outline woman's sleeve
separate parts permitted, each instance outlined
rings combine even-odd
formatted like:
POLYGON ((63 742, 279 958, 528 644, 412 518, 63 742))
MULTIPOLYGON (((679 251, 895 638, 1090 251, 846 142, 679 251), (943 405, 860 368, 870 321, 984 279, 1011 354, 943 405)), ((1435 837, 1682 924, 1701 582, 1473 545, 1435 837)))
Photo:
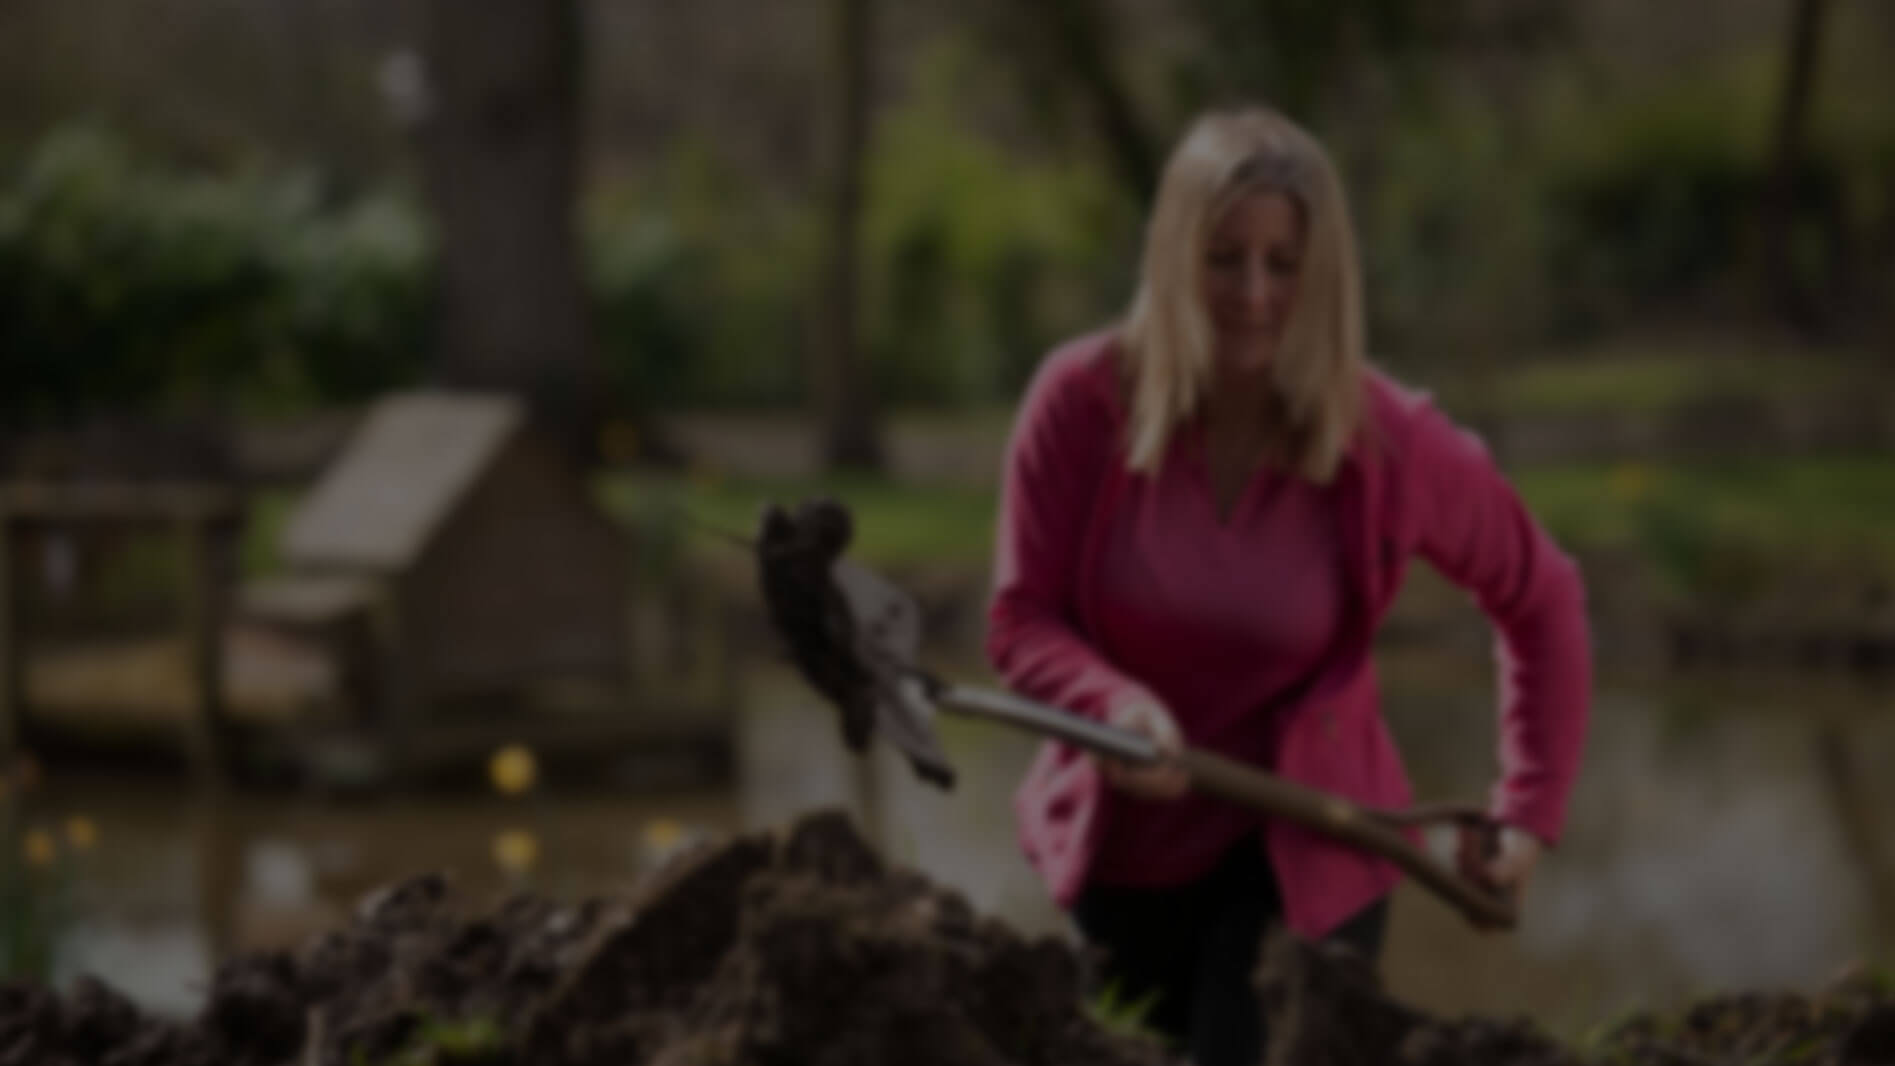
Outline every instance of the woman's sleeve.
POLYGON ((1109 403, 1079 352, 1057 352, 1043 363, 1025 395, 1007 447, 994 564, 994 591, 988 614, 987 651, 992 664, 1011 688, 1025 696, 1101 720, 1117 706, 1153 698, 1076 632, 1074 608, 1076 571, 1092 507, 1110 463, 1118 461, 1115 422, 1109 403))
POLYGON ((1579 569, 1531 515, 1477 437, 1453 424, 1435 408, 1424 405, 1417 415, 1406 449, 1420 554, 1447 577, 1469 590, 1496 627, 1501 700, 1498 732, 1501 776, 1493 794, 1492 812, 1503 821, 1526 829, 1550 844, 1558 841, 1583 748, 1592 695, 1592 660, 1584 588, 1579 569))

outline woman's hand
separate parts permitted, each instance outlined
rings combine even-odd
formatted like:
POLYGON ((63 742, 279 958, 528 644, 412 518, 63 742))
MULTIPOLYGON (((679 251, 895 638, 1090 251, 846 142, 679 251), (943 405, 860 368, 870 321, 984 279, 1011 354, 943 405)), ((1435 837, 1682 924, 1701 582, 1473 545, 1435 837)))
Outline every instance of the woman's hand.
POLYGON ((1154 742, 1160 753, 1159 761, 1145 766, 1101 757, 1102 769, 1108 782, 1115 788, 1146 799, 1167 800, 1183 797, 1189 786, 1189 776, 1179 759, 1183 746, 1182 735, 1170 713, 1164 707, 1152 702, 1134 702, 1116 708, 1108 717, 1108 724, 1145 736, 1154 742))
POLYGON ((1497 828, 1463 826, 1459 834, 1456 862, 1462 876, 1505 898, 1517 909, 1520 905, 1542 849, 1539 838, 1518 827, 1508 825, 1497 828))

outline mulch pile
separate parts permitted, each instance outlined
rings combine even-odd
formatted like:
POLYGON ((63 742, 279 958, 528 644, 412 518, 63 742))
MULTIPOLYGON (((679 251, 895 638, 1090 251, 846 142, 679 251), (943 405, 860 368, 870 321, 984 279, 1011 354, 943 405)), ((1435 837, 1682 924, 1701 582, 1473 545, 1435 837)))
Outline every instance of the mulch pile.
MULTIPOLYGON (((523 894, 484 911, 466 908, 439 876, 404 881, 365 900, 352 923, 292 951, 241 956, 219 968, 200 1014, 183 1021, 148 1016, 102 982, 84 978, 62 995, 28 982, 0 983, 0 1066, 621 1066, 774 1066, 1156 1064, 1175 1062, 1150 1038, 1097 1023, 1082 1006, 1088 992, 1080 958, 1057 939, 1027 940, 916 874, 888 868, 840 814, 812 815, 778 831, 745 836, 682 858, 629 897, 562 904, 523 894)), ((1895 997, 1863 980, 1814 998, 1753 996, 1709 1001, 1674 1019, 1639 1018, 1582 1052, 1562 1047, 1525 1022, 1435 1019, 1391 1000, 1355 959, 1283 937, 1269 947, 1258 985, 1278 1037, 1271 1061, 1299 1066, 1493 1064, 1895 1063, 1895 997)))

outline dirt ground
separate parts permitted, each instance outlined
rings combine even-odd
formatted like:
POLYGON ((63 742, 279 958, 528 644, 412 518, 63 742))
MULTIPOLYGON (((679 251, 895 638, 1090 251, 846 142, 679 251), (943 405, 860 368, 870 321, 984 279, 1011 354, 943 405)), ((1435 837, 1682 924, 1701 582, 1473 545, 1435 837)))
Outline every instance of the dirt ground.
POLYGON ((1435 1018, 1387 998, 1371 970, 1351 956, 1284 937, 1269 944, 1258 977, 1259 992, 1276 1036, 1268 1066, 1463 1066, 1864 1066, 1895 1063, 1895 988, 1869 974, 1851 975, 1815 995, 1753 993, 1703 1000, 1675 1014, 1641 1013, 1606 1027, 1579 1047, 1564 1046, 1524 1018, 1435 1018))
POLYGON ((23 982, 0 986, 0 1065, 197 1066, 471 1064, 826 1064, 1154 1064, 1168 1061, 1152 1041, 1103 1029, 1085 1015, 1078 959, 1055 939, 1028 941, 915 874, 888 870, 840 814, 823 814, 681 858, 630 897, 563 904, 530 895, 511 898, 484 912, 470 911, 441 878, 422 876, 366 899, 350 925, 317 938, 296 952, 236 957, 219 968, 202 1014, 184 1023, 148 1018, 101 982, 83 981, 63 996, 23 982))
MULTIPOLYGON (((30 983, 0 984, 0 1066, 475 1066, 628 1064, 766 1066, 1157 1064, 1174 1061, 1148 1036, 1096 1021, 1082 1005, 1092 993, 1081 958, 1058 939, 1027 940, 914 873, 887 868, 840 814, 826 813, 684 856, 627 897, 561 903, 523 894, 486 908, 469 907, 441 877, 421 877, 382 890, 363 902, 352 922, 289 952, 236 957, 219 968, 201 1014, 181 1022, 147 1016, 101 981, 82 980, 62 995, 30 983)), ((1280 938, 1270 944, 1257 983, 1278 1038, 1271 1063, 1552 1066, 1556 1064, 1895 1063, 1895 995, 1865 977, 1812 996, 1743 996, 1701 1003, 1678 1018, 1634 1017, 1586 1049, 1563 1047, 1525 1021, 1433 1018, 1386 998, 1369 969, 1350 957, 1280 938)))

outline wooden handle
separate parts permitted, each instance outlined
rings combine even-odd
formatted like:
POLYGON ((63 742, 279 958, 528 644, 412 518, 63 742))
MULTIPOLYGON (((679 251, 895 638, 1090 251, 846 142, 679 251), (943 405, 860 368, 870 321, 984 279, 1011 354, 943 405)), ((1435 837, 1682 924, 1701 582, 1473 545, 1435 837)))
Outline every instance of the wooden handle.
POLYGON ((1360 805, 1201 749, 1186 749, 1180 757, 1196 788, 1318 832, 1391 860, 1478 926, 1511 929, 1518 919, 1512 903, 1476 886, 1415 845, 1392 824, 1360 805))

